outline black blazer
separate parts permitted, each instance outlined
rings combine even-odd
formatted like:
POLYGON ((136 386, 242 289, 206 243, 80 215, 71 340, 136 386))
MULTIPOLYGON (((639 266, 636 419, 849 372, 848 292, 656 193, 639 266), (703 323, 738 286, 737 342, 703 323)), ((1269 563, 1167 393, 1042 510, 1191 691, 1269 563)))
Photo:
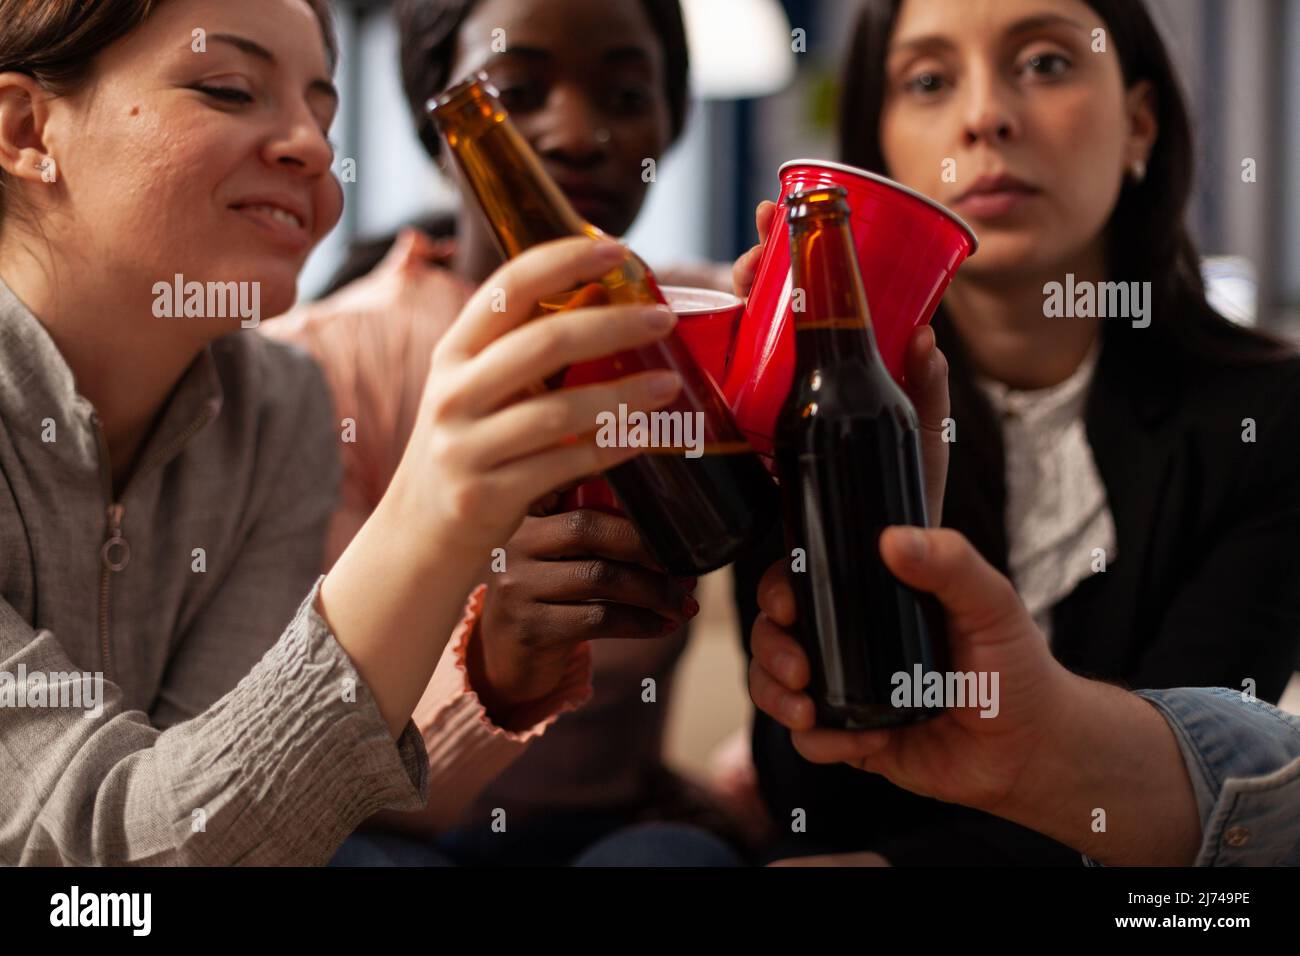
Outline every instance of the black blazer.
MULTIPOLYGON (((1054 652, 1074 672, 1134 687, 1221 686, 1240 688, 1253 679, 1257 697, 1276 702, 1296 663, 1300 634, 1300 362, 1294 358, 1234 365, 1221 357, 1250 347, 1249 335, 1233 328, 1217 333, 1218 358, 1114 319, 1107 329, 1085 413, 1087 433, 1115 521, 1117 557, 1106 569, 1081 583, 1053 610, 1054 652), (1254 420, 1255 442, 1243 442, 1244 418, 1254 420)), ((876 848, 895 863, 1080 863, 1078 854, 1033 832, 984 814, 906 793, 879 777, 840 766, 813 766, 794 752, 787 730, 757 713, 752 743, 763 796, 784 833, 795 807, 805 809, 807 832, 778 841, 771 856, 876 848)), ((937 317, 935 331, 950 364, 955 433, 942 524, 962 531, 991 563, 1007 572, 1003 454, 1000 429, 990 406, 971 381, 967 359, 951 328, 937 317)), ((754 596, 760 574, 783 553, 779 529, 736 566, 735 590, 746 646, 756 611, 754 596)))

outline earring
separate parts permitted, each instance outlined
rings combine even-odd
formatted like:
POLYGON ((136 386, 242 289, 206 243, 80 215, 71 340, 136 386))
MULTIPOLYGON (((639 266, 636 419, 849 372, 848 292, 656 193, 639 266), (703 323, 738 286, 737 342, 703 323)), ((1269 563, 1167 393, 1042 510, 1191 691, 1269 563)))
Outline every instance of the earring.
POLYGON ((1134 182, 1139 184, 1143 182, 1146 176, 1147 170, 1146 162, 1141 159, 1137 159, 1130 165, 1130 173, 1134 182))
POLYGON ((611 132, 606 128, 599 128, 595 133, 595 138, 597 142, 603 145, 609 143, 611 139, 611 132))

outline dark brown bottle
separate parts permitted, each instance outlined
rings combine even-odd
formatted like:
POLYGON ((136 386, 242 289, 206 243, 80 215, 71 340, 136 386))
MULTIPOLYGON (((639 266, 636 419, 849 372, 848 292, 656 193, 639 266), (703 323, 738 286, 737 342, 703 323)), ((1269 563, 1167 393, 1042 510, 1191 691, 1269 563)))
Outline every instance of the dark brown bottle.
POLYGON ((787 550, 802 549, 807 569, 798 570, 797 557, 790 557, 801 639, 810 661, 818 725, 863 730, 902 724, 937 715, 943 708, 913 706, 911 691, 895 700, 895 690, 912 687, 922 673, 945 670, 947 657, 943 615, 935 600, 900 583, 886 568, 878 551, 880 534, 887 525, 927 525, 916 413, 908 398, 887 372, 877 350, 850 230, 844 189, 829 186, 798 193, 788 201, 792 264, 795 309, 796 370, 790 393, 778 418, 774 444, 782 494, 787 550))
MULTIPOLYGON (((661 343, 571 367, 554 385, 577 385, 603 381, 646 370, 671 369, 683 376, 683 392, 663 411, 703 415, 703 455, 688 459, 681 448, 653 448, 604 474, 661 566, 675 576, 696 576, 730 563, 750 541, 765 531, 777 516, 777 493, 769 475, 739 430, 716 384, 697 364, 676 332, 661 343)), ((504 256, 510 259, 536 244, 572 235, 607 236, 580 217, 543 169, 533 151, 514 128, 486 76, 481 74, 453 86, 430 102, 430 112, 472 194, 476 197, 504 256)), ((541 305, 548 312, 581 305, 666 302, 649 268, 630 251, 625 261, 600 279, 541 305)))

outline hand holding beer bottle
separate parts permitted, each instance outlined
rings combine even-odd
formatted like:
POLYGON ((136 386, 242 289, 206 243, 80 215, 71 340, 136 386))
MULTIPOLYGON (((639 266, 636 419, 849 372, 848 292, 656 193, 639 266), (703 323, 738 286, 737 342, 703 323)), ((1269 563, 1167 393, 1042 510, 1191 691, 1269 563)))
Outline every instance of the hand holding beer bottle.
POLYGON ((626 253, 618 244, 571 238, 541 247, 501 268, 470 300, 435 349, 415 426, 394 476, 378 506, 323 580, 316 606, 368 685, 395 738, 407 723, 461 611, 463 599, 490 559, 490 551, 513 535, 536 498, 594 471, 615 466, 638 450, 596 445, 590 427, 597 410, 615 402, 650 411, 672 401, 681 389, 680 378, 669 370, 629 375, 615 381, 532 396, 519 394, 519 383, 538 381, 569 365, 661 340, 676 324, 666 307, 627 306, 569 311, 546 323, 529 322, 538 299, 604 273, 626 253), (498 289, 508 304, 504 310, 493 308, 498 289))
MULTIPOLYGON (((569 386, 613 379, 631 372, 665 369, 679 373, 683 383, 680 395, 656 420, 680 438, 691 428, 697 453, 687 455, 685 446, 674 441, 639 444, 644 453, 606 473, 606 478, 661 565, 671 574, 690 578, 728 564, 776 518, 776 493, 769 476, 739 430, 715 382, 699 368, 683 341, 675 334, 656 344, 620 353, 604 360, 577 364, 558 377, 569 386)), ((456 167, 480 207, 503 255, 510 258, 537 244, 565 236, 603 236, 597 228, 580 218, 511 123, 487 77, 480 75, 454 85, 428 104, 433 122, 445 140, 456 167)), ((601 304, 661 303, 665 301, 649 268, 629 250, 623 262, 598 279, 542 301, 543 312, 601 304)), ((629 433, 620 411, 619 437, 629 433)))
POLYGON ((753 629, 749 692, 756 706, 792 731, 792 744, 805 759, 818 764, 843 763, 878 774, 908 791, 992 813, 1047 835, 1109 865, 1190 865, 1202 838, 1194 791, 1174 731, 1152 704, 1123 689, 1073 674, 1057 661, 1009 581, 988 564, 962 535, 950 529, 891 528, 881 537, 880 552, 887 566, 902 582, 935 595, 946 610, 954 671, 999 675, 996 715, 985 717, 975 707, 952 708, 935 720, 891 730, 849 731, 813 727, 813 703, 806 694, 809 661, 788 628, 795 622, 795 600, 787 577, 774 565, 759 585, 760 616, 753 629), (1110 828, 1098 833, 1091 810, 1101 805, 1109 809, 1110 828))

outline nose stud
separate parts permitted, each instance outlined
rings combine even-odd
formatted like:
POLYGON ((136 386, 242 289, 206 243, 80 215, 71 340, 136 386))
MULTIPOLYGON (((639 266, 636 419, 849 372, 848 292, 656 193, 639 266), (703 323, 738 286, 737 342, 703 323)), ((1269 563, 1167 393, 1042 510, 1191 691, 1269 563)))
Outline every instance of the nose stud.
POLYGON ((607 128, 598 128, 595 133, 595 138, 597 142, 603 145, 609 143, 611 139, 611 134, 607 128))

